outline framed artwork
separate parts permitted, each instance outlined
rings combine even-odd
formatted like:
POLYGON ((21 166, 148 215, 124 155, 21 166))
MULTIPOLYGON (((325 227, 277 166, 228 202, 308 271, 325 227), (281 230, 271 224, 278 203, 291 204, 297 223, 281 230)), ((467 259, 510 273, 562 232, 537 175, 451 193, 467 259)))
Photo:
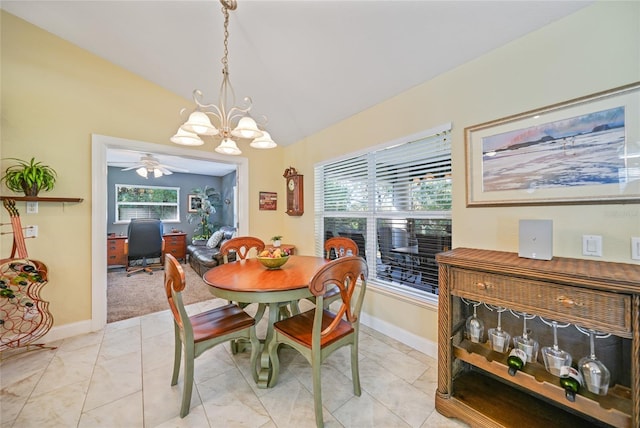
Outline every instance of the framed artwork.
POLYGON ((277 192, 259 192, 259 210, 277 210, 277 192))
POLYGON ((188 212, 195 213, 201 206, 201 202, 202 204, 201 198, 196 195, 192 194, 188 194, 188 212))
POLYGON ((635 83, 485 123, 465 128, 466 182, 467 206, 530 205, 620 203, 640 203, 640 81, 635 83))

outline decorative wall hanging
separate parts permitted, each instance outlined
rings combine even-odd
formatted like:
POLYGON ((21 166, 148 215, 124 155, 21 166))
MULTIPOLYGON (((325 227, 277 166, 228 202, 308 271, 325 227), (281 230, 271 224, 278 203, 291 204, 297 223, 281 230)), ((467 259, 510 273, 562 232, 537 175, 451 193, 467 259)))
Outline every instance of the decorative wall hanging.
POLYGON ((615 203, 640 203, 640 81, 631 84, 470 127, 465 128, 467 206, 579 204, 615 203))

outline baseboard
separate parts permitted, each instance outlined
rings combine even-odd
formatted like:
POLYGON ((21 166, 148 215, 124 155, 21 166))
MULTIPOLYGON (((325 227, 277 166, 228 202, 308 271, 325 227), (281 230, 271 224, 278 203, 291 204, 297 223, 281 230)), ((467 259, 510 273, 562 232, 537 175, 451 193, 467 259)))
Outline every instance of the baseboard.
POLYGON ((435 359, 437 359, 438 348, 437 343, 414 334, 386 321, 373 317, 362 311, 361 316, 361 322, 365 325, 398 341, 419 351, 435 359))
POLYGON ((91 320, 85 320, 79 322, 62 325, 57 327, 55 326, 44 336, 38 342, 47 344, 74 336, 92 332, 92 324, 91 320))

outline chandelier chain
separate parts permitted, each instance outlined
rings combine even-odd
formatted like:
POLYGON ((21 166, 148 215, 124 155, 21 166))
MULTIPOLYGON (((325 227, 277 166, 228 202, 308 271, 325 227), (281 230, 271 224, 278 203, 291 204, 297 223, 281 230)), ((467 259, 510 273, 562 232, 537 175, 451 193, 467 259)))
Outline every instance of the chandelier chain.
POLYGON ((224 16, 224 52, 222 60, 223 68, 223 75, 228 76, 229 73, 228 68, 228 42, 229 34, 228 30, 229 20, 229 14, 227 6, 224 3, 222 9, 224 16))

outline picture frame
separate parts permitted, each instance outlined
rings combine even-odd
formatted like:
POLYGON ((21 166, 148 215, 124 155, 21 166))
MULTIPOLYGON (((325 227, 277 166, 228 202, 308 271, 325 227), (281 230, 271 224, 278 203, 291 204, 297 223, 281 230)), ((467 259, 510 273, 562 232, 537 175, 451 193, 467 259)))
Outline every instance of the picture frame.
POLYGON ((201 206, 202 202, 201 198, 198 196, 194 194, 189 194, 188 197, 188 207, 187 211, 191 213, 196 213, 201 206))
POLYGON ((484 207, 493 206, 634 203, 640 202, 640 81, 627 85, 465 128, 466 207, 484 207))
POLYGON ((259 210, 268 210, 273 211, 277 210, 277 192, 265 192, 261 191, 259 194, 259 210))

